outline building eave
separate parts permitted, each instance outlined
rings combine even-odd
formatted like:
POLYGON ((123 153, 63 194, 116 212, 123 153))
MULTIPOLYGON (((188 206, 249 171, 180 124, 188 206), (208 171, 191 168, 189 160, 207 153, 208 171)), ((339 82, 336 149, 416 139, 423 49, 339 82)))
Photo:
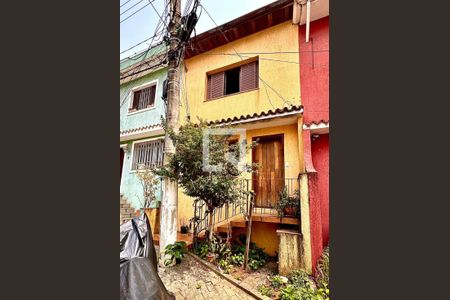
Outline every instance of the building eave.
POLYGON ((319 120, 321 121, 316 121, 310 122, 306 124, 303 124, 303 130, 309 130, 312 132, 310 133, 319 134, 324 134, 329 133, 329 120, 319 120))
POLYGON ((266 121, 270 120, 298 115, 302 116, 303 110, 303 105, 294 105, 290 107, 279 108, 272 110, 265 111, 258 113, 243 115, 238 117, 236 116, 232 118, 222 119, 208 122, 208 125, 213 126, 236 125, 251 123, 266 121))
POLYGON ((120 142, 122 142, 134 140, 144 138, 161 135, 164 134, 164 130, 161 124, 155 124, 153 125, 149 125, 131 129, 124 130, 120 131, 120 142))
POLYGON ((294 0, 279 0, 262 7, 203 33, 190 39, 191 44, 195 47, 186 46, 185 59, 195 56, 226 44, 233 41, 282 23, 288 21, 292 20, 293 6, 294 0))

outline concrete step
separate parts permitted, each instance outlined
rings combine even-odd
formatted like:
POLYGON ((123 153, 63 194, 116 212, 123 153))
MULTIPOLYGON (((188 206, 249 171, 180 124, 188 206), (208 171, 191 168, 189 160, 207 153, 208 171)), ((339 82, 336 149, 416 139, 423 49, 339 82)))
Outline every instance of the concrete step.
POLYGON ((235 227, 240 228, 245 228, 246 226, 246 224, 242 217, 242 221, 241 219, 239 219, 232 221, 229 222, 229 226, 228 224, 223 224, 217 227, 216 230, 218 232, 222 232, 226 233, 228 232, 228 228, 230 225, 231 229, 235 227))
POLYGON ((126 198, 121 195, 120 200, 120 224, 124 223, 132 219, 135 215, 135 210, 127 200, 126 198))

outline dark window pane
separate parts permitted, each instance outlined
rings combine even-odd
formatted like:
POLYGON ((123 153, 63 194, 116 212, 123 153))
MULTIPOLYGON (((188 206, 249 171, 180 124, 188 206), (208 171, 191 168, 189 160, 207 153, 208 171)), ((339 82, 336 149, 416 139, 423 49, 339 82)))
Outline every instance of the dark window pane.
POLYGON ((240 79, 240 67, 226 71, 225 74, 225 94, 227 95, 239 92, 241 90, 239 89, 240 83, 239 85, 240 79))

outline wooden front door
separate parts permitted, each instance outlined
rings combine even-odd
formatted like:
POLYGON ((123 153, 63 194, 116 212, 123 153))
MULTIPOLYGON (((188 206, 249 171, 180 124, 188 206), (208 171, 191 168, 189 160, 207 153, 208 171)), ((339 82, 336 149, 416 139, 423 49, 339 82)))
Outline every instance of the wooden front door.
POLYGON ((269 136, 254 138, 254 140, 258 140, 258 145, 252 150, 252 159, 254 163, 258 163, 260 166, 253 175, 253 189, 255 193, 255 207, 274 207, 279 198, 279 192, 284 188, 284 148, 283 135, 277 135, 275 136, 269 136))

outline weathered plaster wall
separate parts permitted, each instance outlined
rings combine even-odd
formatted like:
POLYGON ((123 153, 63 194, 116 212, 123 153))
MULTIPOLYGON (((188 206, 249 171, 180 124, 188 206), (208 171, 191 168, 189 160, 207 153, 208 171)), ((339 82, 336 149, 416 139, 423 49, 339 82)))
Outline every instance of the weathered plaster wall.
POLYGON ((164 103, 161 98, 164 78, 165 80, 167 73, 167 69, 162 69, 122 85, 121 84, 120 91, 120 130, 132 129, 148 125, 156 124, 160 123, 161 116, 165 114, 164 109, 164 103), (156 80, 157 80, 157 88, 155 102, 155 108, 153 109, 147 110, 140 112, 139 111, 132 114, 128 114, 128 110, 132 96, 131 89, 156 80))
MULTIPOLYGON (((246 54, 245 59, 259 55, 259 74, 263 80, 286 99, 294 104, 300 104, 300 92, 299 57, 297 53, 261 54, 265 52, 284 52, 289 51, 298 52, 298 26, 292 24, 288 21, 217 48, 203 54, 185 60, 187 69, 184 73, 183 81, 185 81, 191 117, 194 121, 197 116, 209 120, 213 120, 265 111, 278 107, 287 106, 271 89, 267 87, 267 93, 264 85, 260 80, 258 89, 229 96, 205 102, 207 72, 221 68, 241 61, 237 55, 220 55, 219 53, 235 54, 233 48, 239 53, 261 53, 259 54, 246 54), (260 58, 290 61, 295 63, 264 60, 260 58)), ((181 120, 184 120, 186 114, 184 109, 181 109, 181 120)))
POLYGON ((312 121, 329 120, 329 29, 329 17, 325 17, 311 23, 310 30, 310 42, 306 43, 305 38, 305 25, 299 27, 300 71, 301 91, 302 103, 304 106, 304 123, 308 124, 312 121))
MULTIPOLYGON (((304 191, 308 198, 308 203, 302 203, 302 208, 308 206, 309 211, 308 218, 302 218, 302 231, 304 235, 305 255, 309 255, 311 260, 310 265, 314 268, 322 252, 324 246, 328 244, 329 234, 329 169, 329 150, 328 135, 322 136, 312 143, 310 130, 303 130, 304 168, 308 172, 308 191, 304 191)), ((310 42, 306 43, 305 38, 305 25, 299 27, 299 46, 301 91, 302 103, 304 107, 303 123, 308 124, 312 122, 329 121, 329 16, 310 23, 310 42)))
POLYGON ((322 228, 322 236, 323 246, 327 246, 329 239, 329 134, 319 135, 318 138, 313 140, 311 145, 312 151, 312 158, 314 166, 317 172, 317 177, 318 197, 320 200, 320 208, 322 228))
MULTIPOLYGON (((167 73, 167 69, 162 69, 121 85, 120 90, 120 130, 132 129, 154 124, 160 123, 161 117, 164 113, 164 103, 161 98, 164 78, 165 80, 167 73), (131 114, 128 114, 128 110, 132 96, 131 89, 156 80, 157 82, 157 87, 155 99, 155 108, 131 114)), ((131 205, 136 209, 141 208, 143 200, 142 193, 142 187, 134 171, 131 171, 131 154, 133 141, 121 142, 121 144, 128 144, 128 150, 124 156, 123 169, 120 188, 120 192, 124 195, 131 205)), ((158 188, 158 197, 160 197, 160 188, 158 188)), ((151 138, 156 136, 149 136, 145 138, 151 138)))
MULTIPOLYGON (((130 141, 126 142, 122 142, 121 144, 128 144, 128 150, 124 156, 123 169, 120 188, 120 193, 126 198, 133 208, 138 209, 142 208, 144 200, 143 199, 143 190, 141 184, 138 179, 136 175, 136 171, 131 170, 132 157, 131 153, 132 149, 132 143, 135 141, 130 141)), ((160 199, 161 195, 161 187, 157 187, 157 198, 160 199)))

